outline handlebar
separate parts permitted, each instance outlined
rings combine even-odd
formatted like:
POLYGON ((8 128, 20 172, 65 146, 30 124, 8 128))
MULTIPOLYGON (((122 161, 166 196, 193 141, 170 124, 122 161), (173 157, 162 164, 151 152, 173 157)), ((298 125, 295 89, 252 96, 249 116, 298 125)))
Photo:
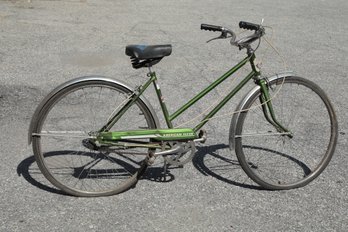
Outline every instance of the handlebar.
POLYGON ((215 31, 219 31, 222 32, 223 28, 224 27, 212 25, 206 24, 201 24, 201 30, 215 31))
POLYGON ((240 39, 236 42, 236 35, 233 31, 228 29, 221 26, 212 25, 208 24, 201 24, 201 30, 216 31, 222 32, 222 34, 218 37, 210 40, 206 42, 210 42, 211 40, 218 39, 231 38, 230 44, 239 47, 240 49, 244 48, 249 47, 250 44, 256 40, 262 37, 265 33, 264 26, 244 21, 240 21, 239 26, 240 28, 249 30, 253 30, 254 32, 253 34, 240 39))
POLYGON ((243 29, 252 30, 256 31, 260 29, 260 25, 256 24, 243 21, 240 21, 239 23, 239 27, 243 29))

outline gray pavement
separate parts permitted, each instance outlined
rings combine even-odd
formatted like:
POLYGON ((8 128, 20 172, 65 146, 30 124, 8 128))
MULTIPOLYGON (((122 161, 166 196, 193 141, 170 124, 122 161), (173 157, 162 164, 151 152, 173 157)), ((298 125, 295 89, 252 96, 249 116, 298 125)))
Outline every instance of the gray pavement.
MULTIPOLYGON (((347 144, 348 125, 347 120, 347 72, 348 4, 347 0, 317 1, 274 1, 270 0, 258 1, 195 1, 191 0, 169 1, 154 0, 148 1, 70 0, 62 1, 0 1, 0 113, 1 169, 0 231, 331 231, 348 231, 348 223, 347 144), (198 155, 193 162, 182 168, 171 170, 171 179, 167 182, 160 182, 153 178, 142 179, 135 188, 115 196, 100 198, 77 198, 64 195, 50 185, 39 172, 35 163, 31 147, 27 145, 27 132, 32 114, 40 100, 55 86, 74 77, 95 74, 116 77, 134 86, 145 81, 145 70, 132 70, 129 58, 124 55, 124 46, 136 43, 159 44, 172 43, 174 52, 155 67, 171 113, 188 99, 243 57, 244 53, 230 47, 227 40, 204 43, 215 34, 198 30, 201 23, 223 25, 238 31, 237 24, 240 20, 258 22, 263 18, 273 29, 272 40, 286 61, 287 68, 273 50, 261 47, 260 52, 266 74, 289 69, 319 84, 328 94, 336 109, 339 125, 339 139, 333 159, 321 176, 304 188, 287 191, 262 191, 248 188, 240 184, 246 182, 252 184, 240 168, 228 170, 213 169, 213 163, 223 165, 224 161, 214 159, 214 153, 224 157, 236 157, 228 148, 228 132, 230 117, 213 120, 205 127, 209 135, 207 143, 198 148, 198 155)), ((184 122, 204 110, 204 103, 199 103, 196 108, 184 115, 177 123, 184 122)), ((238 95, 222 113, 231 112, 242 95, 238 95)), ((207 98, 210 103, 212 97, 223 94, 223 87, 207 98)), ((154 102, 155 96, 148 93, 147 98, 154 102)), ((156 110, 160 107, 154 103, 156 110)))

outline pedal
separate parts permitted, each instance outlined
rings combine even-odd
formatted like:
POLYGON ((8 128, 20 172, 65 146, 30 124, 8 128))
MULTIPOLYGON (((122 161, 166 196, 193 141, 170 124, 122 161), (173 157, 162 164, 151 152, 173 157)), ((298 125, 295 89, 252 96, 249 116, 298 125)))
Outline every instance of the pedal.
POLYGON ((205 143, 205 142, 207 139, 207 134, 206 130, 202 129, 202 131, 201 129, 198 135, 199 139, 193 140, 196 142, 205 143))
POLYGON ((153 152, 150 152, 147 157, 146 160, 147 164, 150 166, 154 164, 156 157, 153 152))
POLYGON ((91 150, 97 150, 101 147, 97 145, 99 144, 95 143, 98 142, 93 140, 89 138, 87 139, 82 140, 82 145, 87 148, 91 150))

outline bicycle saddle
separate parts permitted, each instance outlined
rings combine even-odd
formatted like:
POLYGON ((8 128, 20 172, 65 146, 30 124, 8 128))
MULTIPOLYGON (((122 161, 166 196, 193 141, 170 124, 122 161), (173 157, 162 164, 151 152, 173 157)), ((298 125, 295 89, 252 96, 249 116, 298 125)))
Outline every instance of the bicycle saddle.
POLYGON ((172 46, 170 44, 168 45, 130 45, 126 46, 126 55, 133 57, 134 57, 141 60, 146 59, 162 58, 171 54, 172 50, 172 46))
POLYGON ((132 61, 133 68, 150 67, 155 64, 159 62, 163 57, 168 56, 172 53, 172 47, 169 43, 168 45, 130 45, 126 46, 125 54, 131 57, 131 63, 132 61))

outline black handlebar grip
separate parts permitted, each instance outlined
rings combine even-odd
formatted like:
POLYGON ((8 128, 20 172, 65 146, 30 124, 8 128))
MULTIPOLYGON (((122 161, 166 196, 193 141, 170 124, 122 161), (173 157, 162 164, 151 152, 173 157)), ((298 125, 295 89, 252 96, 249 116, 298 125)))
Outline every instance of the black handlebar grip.
POLYGON ((221 32, 223 28, 224 27, 212 25, 206 24, 201 24, 201 30, 217 31, 220 31, 221 32))
POLYGON ((255 30, 256 31, 260 29, 260 25, 256 24, 243 21, 240 21, 239 23, 239 27, 243 29, 251 30, 255 30))

